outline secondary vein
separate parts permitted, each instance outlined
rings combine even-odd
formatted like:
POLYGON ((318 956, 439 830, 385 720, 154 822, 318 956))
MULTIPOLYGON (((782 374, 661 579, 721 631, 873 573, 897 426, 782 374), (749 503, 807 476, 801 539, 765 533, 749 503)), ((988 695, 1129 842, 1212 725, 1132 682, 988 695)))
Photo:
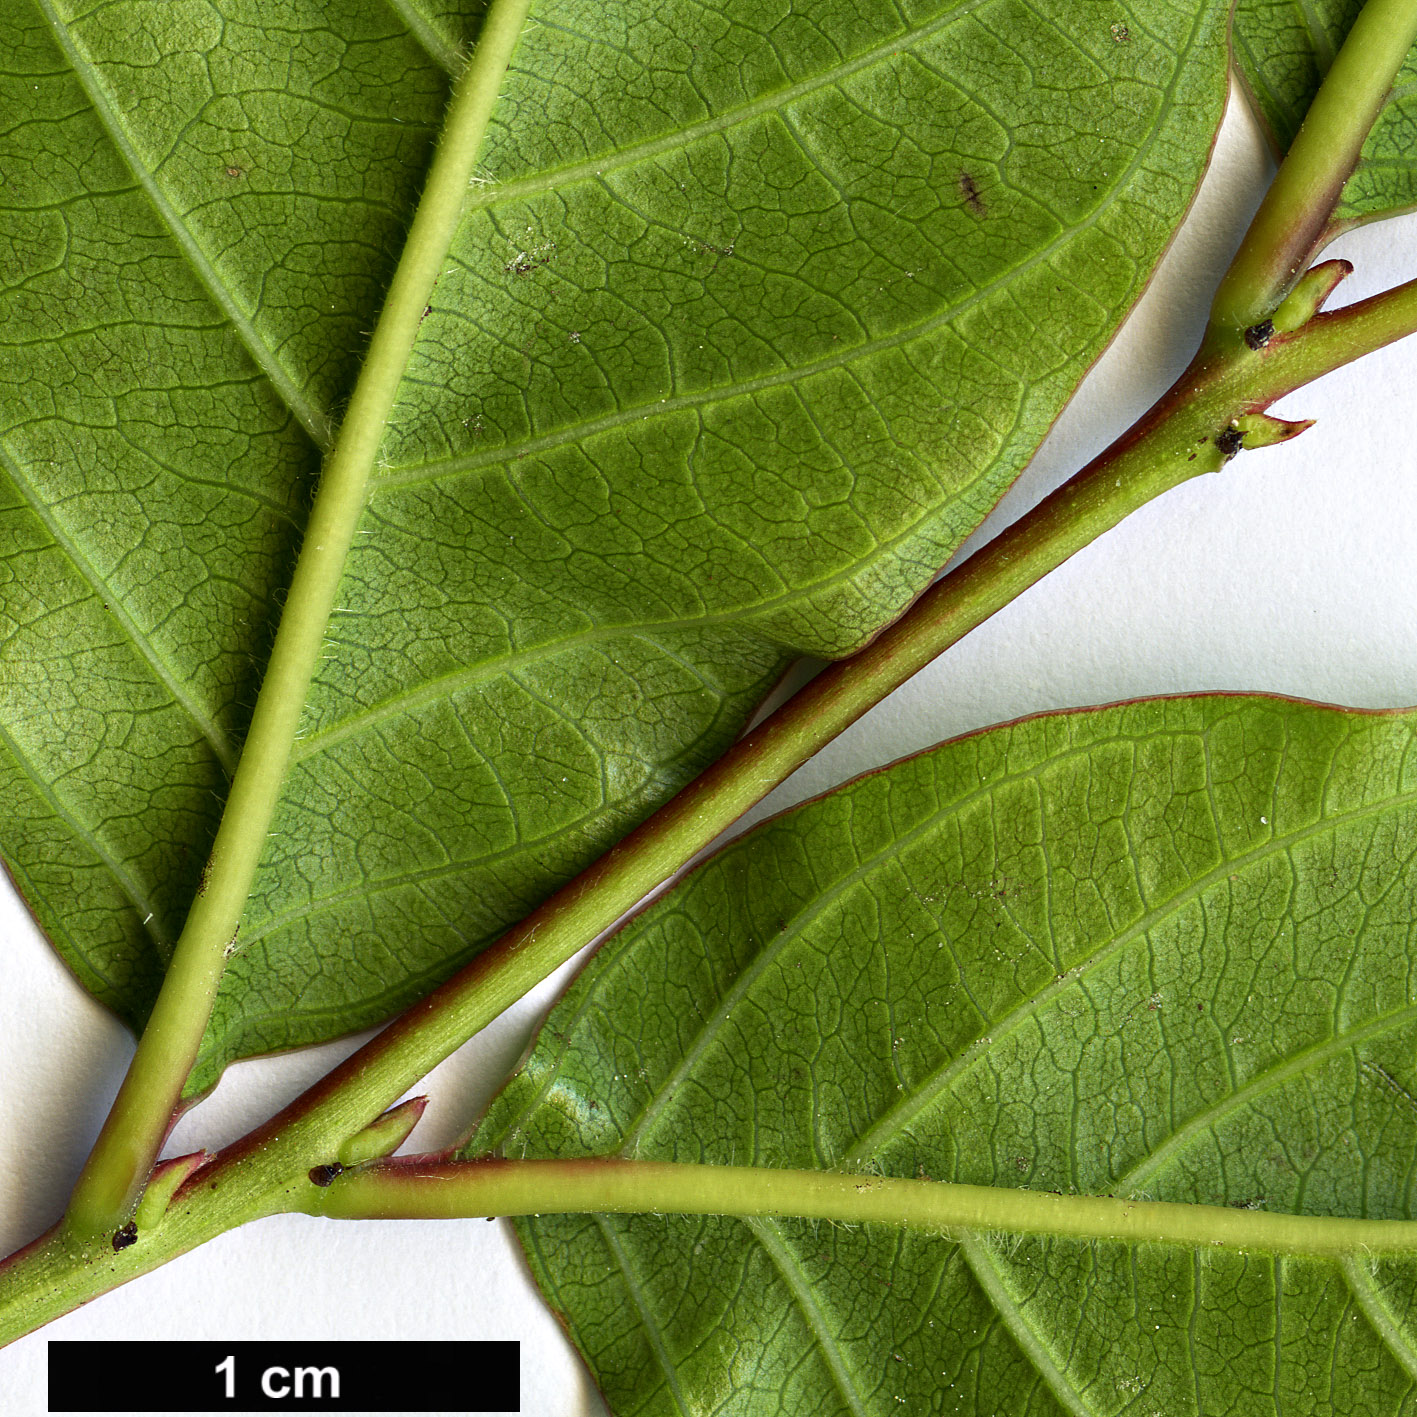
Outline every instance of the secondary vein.
POLYGON ((4 443, 0 440, 0 464, 9 474, 12 483, 84 582, 118 624, 131 644, 205 739, 224 769, 230 774, 236 760, 236 752, 229 739, 216 725, 213 719, 196 701, 189 688, 165 661, 125 608, 122 596, 112 590, 43 500, 37 496, 27 477, 4 443))
POLYGON ((177 244, 197 280, 230 323, 253 360, 317 447, 324 451, 331 441, 330 418, 309 400, 261 337, 155 178, 124 129, 118 110, 97 68, 55 10, 51 0, 36 0, 59 47, 63 51, 101 126, 148 199, 157 216, 177 244))

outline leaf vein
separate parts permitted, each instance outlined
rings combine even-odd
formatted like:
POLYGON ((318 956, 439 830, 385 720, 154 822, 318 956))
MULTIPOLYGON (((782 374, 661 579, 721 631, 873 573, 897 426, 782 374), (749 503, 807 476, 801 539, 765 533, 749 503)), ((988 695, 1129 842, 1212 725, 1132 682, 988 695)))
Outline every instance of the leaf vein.
POLYGON ((818 1304, 812 1289, 796 1258, 790 1251, 776 1222, 766 1218, 753 1218, 743 1221, 783 1281, 810 1331, 836 1386, 854 1417, 867 1417, 867 1408, 860 1391, 860 1380, 851 1370, 832 1329, 818 1304))
MULTIPOLYGON (((547 451, 641 420, 651 413, 665 414, 733 399, 808 380, 814 375, 842 368, 925 337, 950 324, 1049 259, 1089 231, 1118 203, 1131 177, 1140 169, 1160 138, 1183 67, 1179 64, 1166 90, 1150 132, 1106 196, 1084 220, 1064 227, 1054 240, 930 318, 844 350, 751 378, 626 407, 590 420, 519 440, 514 447, 504 446, 429 463, 408 464, 383 471, 372 483, 371 497, 394 487, 416 486, 547 451)), ((661 143, 659 151, 681 139, 687 144, 691 128, 661 143)), ((513 190, 514 183, 496 190, 498 201, 513 190)), ((882 46, 883 53, 894 53, 893 46, 882 46)), ((971 0, 961 10, 985 1, 971 0)), ((598 175, 592 163, 586 176, 598 175)))
POLYGON ((1373 1280, 1357 1256, 1349 1256, 1340 1261, 1339 1268, 1350 1291, 1370 1326, 1409 1378, 1417 1383, 1417 1348, 1402 1330, 1373 1280))
POLYGON ((172 237, 200 285, 225 316, 253 360, 264 373, 273 389, 318 448, 325 449, 331 440, 330 418, 307 398, 262 339, 171 202, 125 132, 116 107, 97 68, 56 11, 51 0, 35 0, 53 35, 90 104, 94 114, 113 146, 138 183, 156 215, 172 237))
POLYGON ((85 844, 127 897, 138 914, 141 926, 156 945, 159 938, 149 923, 155 918, 155 910, 121 865, 100 841, 96 833, 77 819, 49 784, 45 775, 38 773, 19 743, 4 725, 0 723, 0 742, 33 785, 35 790, 54 814, 62 820, 79 840, 85 844))
POLYGON ((1073 1417, 1095 1417, 1062 1371, 1040 1336, 1028 1322, 1019 1305, 1008 1292, 994 1257, 980 1237, 970 1234, 962 1237, 959 1244, 969 1268, 1021 1355, 1026 1359, 1061 1406, 1073 1417))
POLYGON ((235 748, 209 715, 196 703, 189 690, 129 615, 120 596, 111 588, 38 496, 4 442, 0 439, 0 462, 15 487, 84 583, 112 616, 128 641, 165 687, 211 748, 224 769, 230 774, 236 762, 235 748))
POLYGON ((634 1269, 619 1240, 610 1227, 606 1217, 598 1215, 592 1218, 602 1233, 603 1241, 620 1269, 627 1292, 639 1315, 644 1333, 664 1376, 666 1385, 682 1417, 692 1417, 692 1410, 679 1386, 675 1366, 669 1354, 664 1337, 641 1291, 634 1269))
MULTIPOLYGON (((1329 817, 1282 837, 1275 837, 1237 857, 1225 859, 1164 902, 1139 916, 1133 924, 1095 947, 1086 960, 1021 1004, 988 1030, 991 1044, 1014 1032, 1069 987, 1199 897, 1216 884, 1302 842, 1416 801, 1417 792, 1409 792, 1348 812, 1329 817)), ((867 1159, 898 1134, 920 1113, 951 1088, 958 1078, 978 1065, 986 1055, 983 1036, 924 1081, 914 1094, 908 1096, 874 1122, 837 1164, 848 1166, 867 1159)))

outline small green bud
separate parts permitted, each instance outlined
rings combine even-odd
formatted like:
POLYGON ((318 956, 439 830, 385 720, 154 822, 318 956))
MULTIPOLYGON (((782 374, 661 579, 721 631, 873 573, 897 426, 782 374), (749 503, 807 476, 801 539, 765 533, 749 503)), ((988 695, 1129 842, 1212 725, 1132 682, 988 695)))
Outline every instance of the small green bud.
POLYGON ((419 1096, 405 1101, 388 1110, 368 1126, 345 1141, 338 1153, 338 1160, 341 1166, 348 1168, 388 1155, 397 1149, 407 1138, 422 1115, 427 1103, 427 1097, 419 1096))
POLYGON ((1353 272, 1354 267, 1347 260, 1335 259, 1317 264, 1302 276, 1274 314, 1272 324, 1275 333, 1286 333, 1300 328, 1317 314, 1339 283, 1353 272))
POLYGON ((195 1171, 213 1159, 210 1153, 199 1151, 194 1153, 162 1161, 155 1167, 137 1207, 134 1218, 138 1232, 149 1229, 160 1222, 177 1190, 195 1171))
POLYGON ((1314 420, 1285 420, 1263 413, 1250 413, 1241 415, 1232 421, 1231 428, 1243 436, 1243 447, 1247 450, 1270 446, 1287 441, 1313 426, 1314 420))

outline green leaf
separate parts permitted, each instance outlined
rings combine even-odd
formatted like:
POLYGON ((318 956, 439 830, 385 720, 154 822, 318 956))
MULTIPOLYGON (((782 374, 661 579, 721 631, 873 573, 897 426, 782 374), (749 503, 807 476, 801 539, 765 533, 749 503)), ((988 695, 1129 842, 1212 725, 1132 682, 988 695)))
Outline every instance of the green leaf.
MULTIPOLYGON (((849 652, 902 609, 997 500, 1133 301, 1191 198, 1224 100, 1224 6, 1146 0, 1123 27, 1099 0, 1049 16, 1003 0, 793 4, 543 0, 519 48, 468 213, 411 359, 267 853, 192 1085, 203 1088, 230 1058, 324 1038, 376 1020, 424 990, 600 852, 725 747, 792 657, 849 652)), ((5 6, 6 96, 23 119, 5 138, 4 376, 0 376, 0 457, 9 552, 3 586, 0 804, 6 861, 55 943, 88 986, 134 1023, 142 1019, 199 877, 292 562, 311 485, 413 205, 457 51, 483 6, 440 19, 369 3, 112 4, 71 14, 56 0, 5 6)))
MULTIPOLYGON (((1330 1215, 1412 1217, 1417 1106, 1417 715, 1356 713, 1257 697, 1164 700, 1032 719, 950 743, 771 821, 720 854, 606 945, 550 1016, 528 1061, 495 1103, 467 1151, 533 1158, 593 1155, 844 1171, 1330 1215)), ((841 1229, 795 1221, 575 1216, 518 1222, 534 1271, 618 1412, 980 1413, 1408 1413, 1417 1401, 1417 1268, 1409 1264, 968 1234, 937 1239, 883 1228, 841 1229)))
MULTIPOLYGON (((1310 103, 1361 6, 1361 0, 1238 0, 1233 25, 1235 55, 1246 89, 1276 151, 1284 152, 1297 132, 1310 103)), ((1417 118, 1417 58, 1409 57, 1388 101, 1364 144, 1362 157, 1334 214, 1338 221, 1352 225, 1417 208, 1417 163, 1411 143, 1412 124, 1417 118)))

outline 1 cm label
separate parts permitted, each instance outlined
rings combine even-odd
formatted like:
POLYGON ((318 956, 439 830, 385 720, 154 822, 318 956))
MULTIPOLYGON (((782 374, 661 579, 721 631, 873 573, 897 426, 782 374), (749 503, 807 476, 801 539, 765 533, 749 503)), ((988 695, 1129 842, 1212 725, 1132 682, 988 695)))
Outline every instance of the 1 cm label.
MULTIPOLYGON (((333 1366, 300 1366, 289 1368, 279 1365, 269 1365, 260 1372, 260 1394, 270 1401, 340 1400, 341 1379, 339 1369, 333 1366)), ((238 1397, 236 1354, 229 1355, 215 1366, 215 1373, 224 1380, 224 1396, 230 1401, 238 1397)))

